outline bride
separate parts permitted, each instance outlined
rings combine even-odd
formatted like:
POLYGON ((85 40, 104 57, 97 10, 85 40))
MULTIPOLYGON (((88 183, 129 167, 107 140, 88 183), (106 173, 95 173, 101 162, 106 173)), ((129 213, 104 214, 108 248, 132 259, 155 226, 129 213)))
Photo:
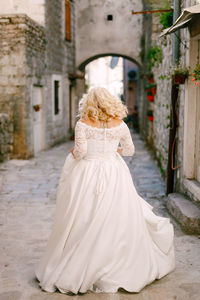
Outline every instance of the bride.
POLYGON ((57 192, 56 207, 52 231, 48 241, 46 249, 36 268, 35 273, 41 287, 44 291, 53 292, 57 290, 63 293, 69 294, 86 293, 87 291, 111 293, 116 293, 120 287, 130 292, 139 292, 142 288, 172 271, 175 267, 175 262, 173 240, 174 234, 173 227, 168 218, 157 216, 152 211, 153 207, 140 197, 135 189, 129 169, 121 156, 132 156, 134 152, 134 147, 128 127, 122 120, 126 115, 128 109, 104 88, 95 88, 82 98, 79 105, 80 118, 76 124, 75 131, 75 145, 66 159, 62 172, 57 192))

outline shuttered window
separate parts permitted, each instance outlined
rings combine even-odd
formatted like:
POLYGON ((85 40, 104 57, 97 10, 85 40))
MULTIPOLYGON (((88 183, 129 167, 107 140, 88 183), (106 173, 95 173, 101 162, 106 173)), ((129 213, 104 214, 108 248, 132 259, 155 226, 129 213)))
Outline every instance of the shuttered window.
POLYGON ((71 1, 67 0, 65 0, 65 36, 66 40, 71 41, 71 1))

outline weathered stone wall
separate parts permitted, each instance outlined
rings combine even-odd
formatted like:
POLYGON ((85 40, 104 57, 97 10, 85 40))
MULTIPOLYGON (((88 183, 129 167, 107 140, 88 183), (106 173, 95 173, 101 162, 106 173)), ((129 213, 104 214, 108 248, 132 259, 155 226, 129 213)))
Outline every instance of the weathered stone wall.
MULTIPOLYGON (((34 85, 44 87, 46 84, 46 66, 45 62, 46 48, 46 40, 45 31, 43 27, 39 25, 28 17, 26 19, 25 43, 26 65, 26 81, 25 98, 26 114, 25 118, 26 134, 26 139, 28 151, 30 156, 34 155, 33 134, 33 112, 32 93, 32 89, 34 85)), ((42 105, 42 110, 46 111, 46 105, 42 105)), ((44 90, 44 100, 46 97, 46 90, 44 90)), ((44 140, 44 145, 46 144, 44 140)))
POLYGON ((46 57, 47 71, 46 69, 47 79, 47 85, 46 92, 47 90, 46 101, 46 106, 47 108, 45 113, 46 117, 46 143, 47 147, 51 146, 56 143, 60 142, 64 140, 68 137, 69 121, 69 87, 70 83, 68 79, 68 72, 75 73, 75 3, 72 1, 71 25, 72 31, 72 37, 70 42, 65 39, 65 1, 60 0, 58 1, 46 0, 46 21, 45 25, 46 29, 47 49, 46 57), (55 120, 53 119, 52 110, 52 105, 48 104, 48 102, 52 103, 52 74, 62 75, 62 113, 61 117, 55 120))
MULTIPOLYGON (((155 153, 159 163, 162 174, 166 176, 167 169, 168 155, 169 133, 170 112, 171 94, 171 85, 172 83, 170 73, 171 63, 172 59, 171 57, 172 53, 171 40, 171 36, 168 36, 161 39, 157 39, 156 44, 160 46, 162 50, 163 56, 162 62, 157 68, 153 68, 154 78, 157 85, 157 93, 155 97, 153 110, 154 110, 153 135, 155 153)), ((157 34, 160 34, 160 30, 158 29, 157 34)), ((154 37, 156 32, 154 31, 154 37)))
MULTIPOLYGON (((148 50, 151 45, 152 23, 152 15, 150 14, 144 14, 143 17, 143 30, 142 34, 140 38, 140 56, 142 63, 142 69, 140 69, 140 74, 141 78, 140 85, 141 92, 140 93, 139 114, 139 119, 140 133, 143 139, 148 140, 149 132, 151 132, 151 130, 152 124, 148 121, 147 116, 147 112, 150 106, 147 100, 146 92, 144 88, 147 83, 148 83, 146 79, 146 74, 148 71, 148 67, 147 54, 148 50)), ((149 10, 151 9, 149 1, 145 0, 143 0, 143 9, 145 10, 149 10)))
POLYGON ((13 139, 13 125, 8 115, 0 113, 0 162, 7 160, 10 158, 10 152, 12 151, 13 139))
MULTIPOLYGON (((159 17, 153 14, 152 23, 152 46, 157 45, 161 47, 163 55, 162 63, 160 63, 158 67, 154 67, 153 70, 154 78, 157 85, 157 92, 153 106, 154 114, 154 119, 152 131, 153 137, 153 146, 162 172, 165 177, 167 170, 168 155, 169 133, 170 112, 171 94, 172 78, 171 80, 172 52, 172 35, 168 35, 159 39, 162 28, 159 22, 159 17)), ((187 88, 187 84, 179 86, 179 105, 178 109, 179 121, 179 126, 177 132, 177 157, 176 166, 179 166, 175 172, 176 180, 176 189, 184 191, 182 187, 183 176, 183 158, 184 136, 184 130, 185 98, 185 91, 187 88)), ((180 30, 182 43, 180 43, 180 62, 187 67, 187 59, 189 47, 189 32, 187 28, 180 30)), ((199 3, 194 0, 190 1, 182 1, 181 8, 182 9, 199 3)))
POLYGON ((26 158, 34 155, 34 120, 33 97, 33 91, 35 87, 41 87, 42 93, 42 104, 41 108, 42 112, 42 148, 47 148, 55 144, 64 140, 68 137, 69 119, 69 87, 68 72, 75 73, 75 1, 72 2, 72 38, 71 42, 65 40, 65 1, 42 0, 37 2, 38 8, 38 15, 35 9, 28 4, 21 8, 19 3, 14 2, 4 7, 4 14, 6 10, 12 12, 13 7, 18 5, 17 9, 19 12, 24 11, 32 16, 36 20, 40 20, 42 26, 24 14, 8 15, 1 15, 0 20, 0 41, 1 45, 0 50, 0 111, 9 115, 10 119, 14 126, 14 135, 11 157, 26 158), (57 118, 54 117, 53 109, 54 103, 53 96, 53 77, 59 75, 61 79, 61 115, 57 118), (12 4, 15 6, 9 8, 8 6, 12 4), (44 13, 43 20, 40 16, 44 13))
MULTIPOLYGON (((172 50, 171 49, 171 35, 161 39, 159 36, 162 30, 162 26, 160 23, 160 17, 154 13, 150 16, 144 16, 143 27, 144 25, 143 48, 143 57, 144 67, 143 71, 145 79, 147 72, 152 71, 155 85, 157 83, 157 89, 154 102, 147 101, 147 94, 145 90, 143 92, 140 122, 141 132, 143 137, 154 150, 157 159, 162 173, 165 177, 167 171, 168 151, 169 125, 170 106, 171 96, 171 79, 169 75, 170 71, 172 50), (148 57, 149 49, 154 48, 155 46, 161 49, 163 58, 161 62, 157 63, 150 70, 149 66, 150 62, 148 57), (147 121, 147 111, 152 109, 154 118, 152 122, 147 121)), ((152 9, 147 1, 144 0, 144 5, 145 9, 152 9)), ((145 85, 150 83, 146 80, 144 80, 145 85)), ((156 2, 154 7, 156 10, 156 2)), ((158 5, 160 8, 160 3, 158 5)))
POLYGON ((92 57, 104 54, 114 54, 125 55, 136 60, 138 62, 140 62, 140 58, 139 54, 140 50, 140 37, 142 33, 142 15, 131 15, 132 10, 141 11, 143 7, 142 1, 123 0, 125 1, 105 0, 101 1, 97 0, 90 1, 90 0, 76 0, 77 14, 77 24, 76 28, 77 32, 77 48, 76 54, 77 66, 80 66, 83 62, 87 61, 92 57), (110 21, 107 20, 107 15, 112 15, 114 20, 110 21))
POLYGON ((44 64, 45 58, 44 54, 45 50, 45 41, 43 28, 30 19, 25 15, 5 15, 0 17, 1 36, 0 59, 0 67, 1 71, 0 80, 0 111, 9 115, 11 122, 13 122, 14 130, 13 150, 11 155, 16 157, 23 158, 31 156, 33 153, 32 147, 30 139, 31 133, 31 106, 30 108, 31 87, 34 75, 38 78, 41 78, 44 71, 44 64))

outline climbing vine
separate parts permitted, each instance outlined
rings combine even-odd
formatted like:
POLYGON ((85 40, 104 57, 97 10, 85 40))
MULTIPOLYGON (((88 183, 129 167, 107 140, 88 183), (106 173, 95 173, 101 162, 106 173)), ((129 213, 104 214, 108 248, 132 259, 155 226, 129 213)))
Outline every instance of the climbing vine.
POLYGON ((159 65, 162 61, 163 55, 162 48, 160 46, 156 45, 153 47, 149 48, 148 52, 147 52, 148 68, 150 70, 154 67, 158 67, 159 65))

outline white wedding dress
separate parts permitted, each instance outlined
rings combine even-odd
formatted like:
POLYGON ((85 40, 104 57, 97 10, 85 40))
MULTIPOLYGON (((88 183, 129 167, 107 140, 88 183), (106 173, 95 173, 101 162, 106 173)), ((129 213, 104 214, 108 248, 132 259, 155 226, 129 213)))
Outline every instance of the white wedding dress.
POLYGON ((76 123, 75 134, 75 143, 74 156, 70 153, 67 157, 62 172, 57 193, 56 207, 52 232, 48 241, 45 253, 40 260, 35 271, 36 276, 42 289, 49 292, 53 292, 57 289, 62 293, 84 293, 88 291, 112 293, 116 293, 119 287, 131 292, 138 292, 146 285, 172 271, 175 267, 175 262, 173 240, 174 234, 173 227, 169 219, 155 215, 152 211, 152 206, 139 196, 134 186, 129 169, 117 150, 119 142, 124 156, 132 156, 134 152, 134 147, 128 127, 124 122, 113 128, 98 128, 87 125, 80 120, 76 123))

